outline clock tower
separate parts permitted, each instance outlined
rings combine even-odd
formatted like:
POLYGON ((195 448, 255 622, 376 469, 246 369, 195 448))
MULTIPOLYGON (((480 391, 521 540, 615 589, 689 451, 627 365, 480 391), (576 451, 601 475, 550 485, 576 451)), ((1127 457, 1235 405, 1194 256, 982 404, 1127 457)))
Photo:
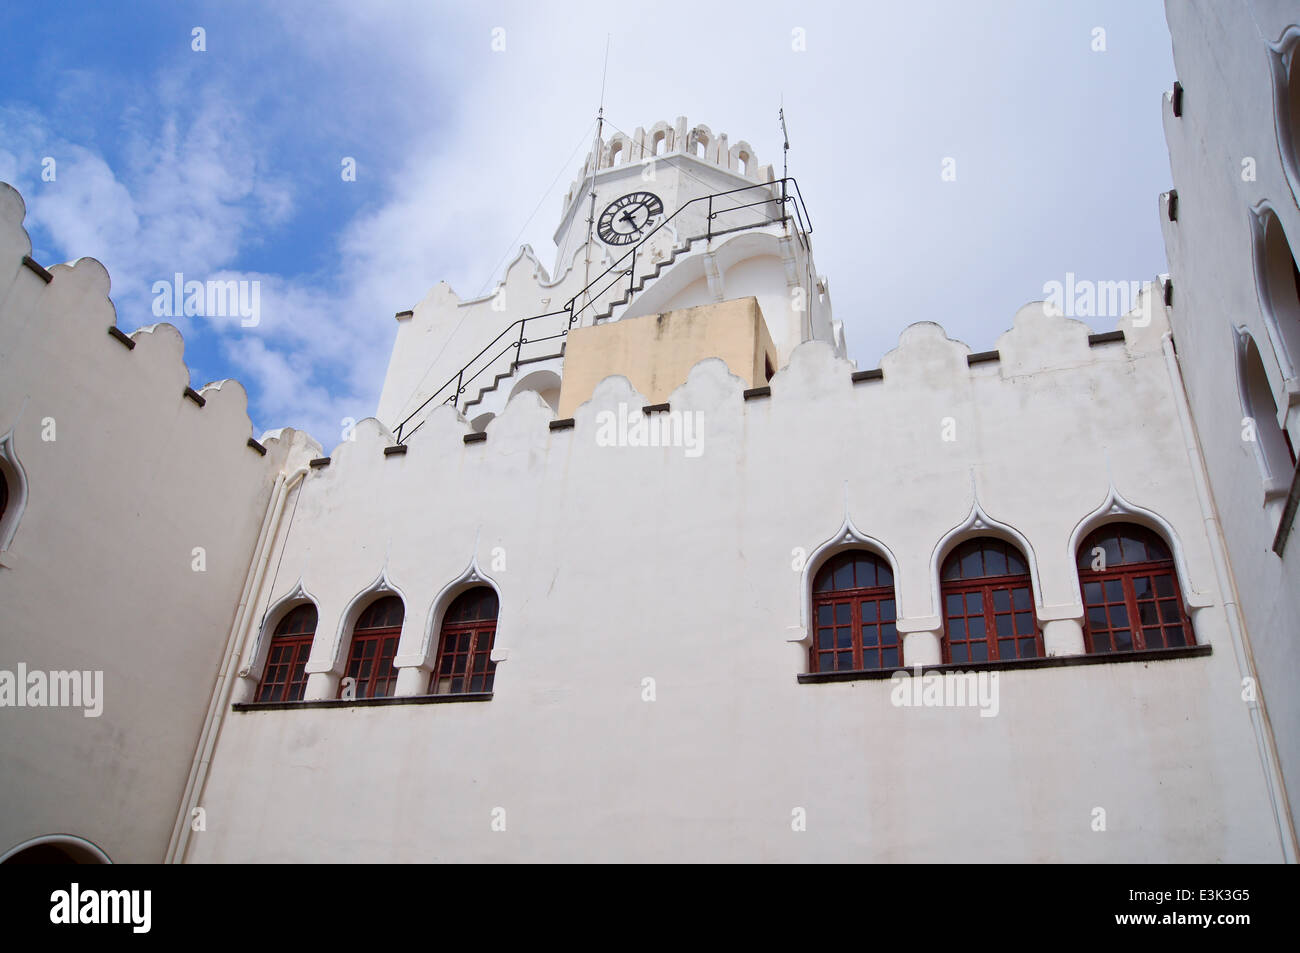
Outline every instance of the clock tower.
POLYGON ((843 333, 832 315, 826 279, 816 272, 811 245, 812 224, 795 179, 775 177, 771 165, 760 164, 755 147, 681 118, 598 139, 563 198, 553 270, 549 274, 531 248, 524 245, 491 295, 462 301, 446 284, 438 284, 415 309, 398 314, 399 327, 378 416, 405 439, 434 406, 451 403, 482 430, 517 392, 534 390, 559 414, 566 417, 604 376, 626 375, 645 396, 661 402, 697 361, 718 356, 751 386, 762 386, 802 342, 820 338, 844 355, 843 333), (637 319, 659 316, 660 333, 648 335, 637 319))

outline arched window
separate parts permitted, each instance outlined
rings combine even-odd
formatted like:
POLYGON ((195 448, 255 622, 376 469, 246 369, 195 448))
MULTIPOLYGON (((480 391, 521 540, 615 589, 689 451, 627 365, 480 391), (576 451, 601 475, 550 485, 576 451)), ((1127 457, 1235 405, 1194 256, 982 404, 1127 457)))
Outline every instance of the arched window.
POLYGON ((1034 609, 1031 578, 1025 558, 1017 547, 999 539, 977 538, 961 543, 945 559, 940 574, 945 620, 943 661, 959 663, 1044 657, 1045 653, 1034 609))
POLYGON ((811 672, 851 671, 896 668, 902 664, 901 646, 896 626, 896 609, 893 577, 889 564, 876 554, 862 550, 851 550, 836 555, 818 570, 813 583, 813 607, 814 629, 813 642, 809 650, 809 668, 811 672))
POLYGON ((25 507, 27 496, 27 486, 24 472, 15 454, 12 437, 12 433, 0 435, 0 551, 6 550, 12 543, 25 507))
POLYGON ((291 610, 281 619, 274 632, 268 653, 265 671, 255 701, 260 702, 301 701, 304 695, 307 679, 305 668, 310 652, 317 624, 317 609, 312 603, 306 603, 291 610))
POLYGON ((1153 531, 1130 523, 1104 525, 1090 534, 1079 547, 1077 561, 1085 611, 1084 635, 1086 651, 1091 654, 1190 646, 1196 642, 1184 608, 1174 563, 1167 544, 1153 531))
POLYGON ((463 592, 449 606, 443 620, 431 694, 455 694, 492 691, 496 664, 490 658, 494 639, 499 608, 498 594, 488 586, 479 586, 463 592))
POLYGON ((1272 209, 1265 206, 1256 213, 1257 273, 1260 284, 1260 297, 1266 320, 1274 337, 1274 347, 1281 363, 1290 367, 1293 374, 1300 363, 1300 271, 1283 226, 1272 209))
POLYGON ((1290 483, 1296 459, 1288 433, 1278 423, 1276 405, 1261 357, 1254 340, 1246 332, 1238 332, 1238 368, 1240 392, 1245 416, 1253 421, 1253 433, 1257 456, 1266 485, 1266 494, 1285 495, 1290 483))
MULTIPOLYGON (((355 625, 345 676, 353 679, 355 699, 386 697, 392 696, 398 673, 393 665, 404 617, 404 606, 399 596, 387 596, 374 602, 364 610, 355 625)), ((340 683, 340 698, 345 687, 340 683)))

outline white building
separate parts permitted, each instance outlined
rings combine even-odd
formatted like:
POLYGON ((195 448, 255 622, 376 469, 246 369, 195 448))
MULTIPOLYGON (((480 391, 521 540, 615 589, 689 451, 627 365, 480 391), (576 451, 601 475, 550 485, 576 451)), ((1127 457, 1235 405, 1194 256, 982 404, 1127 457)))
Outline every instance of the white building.
MULTIPOLYGON (((293 430, 252 438, 242 390, 231 381, 189 392, 178 333, 168 326, 118 333, 104 269, 89 258, 46 270, 30 261, 20 197, 0 190, 0 465, 9 491, 0 525, 4 668, 103 671, 103 715, 31 706, 0 711, 7 811, 0 815, 0 848, 132 861, 733 860, 1278 861, 1296 856, 1284 782, 1290 739, 1262 707, 1295 705, 1289 685, 1260 672, 1266 647, 1285 665, 1293 624, 1259 578, 1244 587, 1227 516, 1259 522, 1214 485, 1216 452, 1197 406, 1236 372, 1207 354, 1185 381, 1169 326, 1196 319, 1171 237, 1175 299, 1151 285, 1117 328, 1092 328, 1035 303, 1019 309, 991 351, 975 352, 929 321, 908 326, 877 369, 853 367, 812 254, 808 215, 792 182, 778 181, 750 147, 680 119, 599 143, 564 200, 554 278, 525 247, 492 296, 463 302, 444 284, 403 314, 377 415, 329 451, 293 430)), ((1174 227, 1203 236, 1206 276, 1214 272, 1220 221, 1190 214, 1174 227)), ((1176 47, 1195 48, 1212 14, 1186 22, 1171 12, 1176 47)), ((1258 38, 1237 37, 1243 64, 1258 38)), ((1171 130, 1176 183, 1185 171, 1171 130)))

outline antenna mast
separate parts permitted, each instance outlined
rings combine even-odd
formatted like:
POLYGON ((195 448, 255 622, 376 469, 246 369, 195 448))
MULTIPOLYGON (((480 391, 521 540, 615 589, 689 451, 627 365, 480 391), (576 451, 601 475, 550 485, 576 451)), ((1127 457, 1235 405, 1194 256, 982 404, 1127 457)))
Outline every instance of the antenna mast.
POLYGON ((610 37, 608 33, 602 75, 600 103, 598 110, 596 130, 592 154, 593 158, 591 177, 589 217, 587 221, 588 227, 585 256, 584 283, 586 287, 584 308, 591 303, 590 280, 591 257, 592 253, 596 202, 595 179, 601 156, 603 140, 603 109, 605 94, 610 37))
POLYGON ((788 235, 789 229, 789 223, 786 210, 787 200, 788 154, 790 146, 784 113, 782 96, 782 102, 778 114, 779 121, 783 134, 783 164, 782 187, 782 199, 781 212, 784 228, 788 235))

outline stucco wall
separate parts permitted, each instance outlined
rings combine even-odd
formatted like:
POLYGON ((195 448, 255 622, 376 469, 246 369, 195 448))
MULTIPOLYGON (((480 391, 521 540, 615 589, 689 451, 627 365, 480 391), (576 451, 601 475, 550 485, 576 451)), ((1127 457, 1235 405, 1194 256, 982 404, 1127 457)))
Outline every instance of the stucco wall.
MULTIPOLYGON (((372 420, 305 480, 270 603, 301 588, 320 608, 307 697, 333 698, 346 652, 346 623, 379 584, 405 598, 399 694, 424 693, 441 611, 470 568, 500 591, 495 698, 483 703, 228 712, 203 800, 212 822, 190 841, 188 860, 1181 860, 1278 860, 1281 855, 1225 620, 1165 353, 1162 309, 1123 343, 1089 347, 1087 327, 1027 305, 999 340, 1000 362, 967 366, 969 349, 932 324, 912 325, 882 362, 884 380, 851 383, 851 366, 820 341, 803 345, 773 381, 771 398, 742 401, 743 382, 716 360, 703 361, 670 399, 674 411, 702 414, 703 452, 691 457, 680 447, 599 446, 598 415, 648 402, 620 377, 605 380, 569 430, 548 430, 551 413, 534 394, 521 394, 488 426, 486 443, 463 444, 468 425, 444 407, 398 457, 381 453, 392 437, 372 420), (794 549, 823 554, 850 521, 893 561, 909 661, 937 659, 936 547, 971 516, 976 489, 982 513, 1022 535, 1034 560, 1039 617, 1054 619, 1051 646, 1068 645, 1070 621, 1082 615, 1070 539, 1103 519, 1115 492, 1171 528, 1199 641, 1214 647, 1205 657, 1001 672, 1001 713, 984 719, 974 710, 893 708, 888 681, 800 684, 809 566, 797 570, 794 549), (796 807, 807 811, 807 831, 791 830, 796 807), (1092 830, 1096 807, 1107 811, 1107 830, 1092 830), (506 830, 493 831, 494 809, 505 809, 506 830), (955 441, 942 440, 945 418, 955 421, 955 441), (654 678, 656 701, 644 701, 645 679, 654 678)), ((253 695, 258 644, 243 646, 253 668, 238 697, 253 695)))
MULTIPOLYGON (((1300 621, 1300 539, 1293 535, 1282 559, 1271 550, 1281 506, 1265 508, 1263 480, 1254 445, 1243 440, 1243 408, 1239 387, 1233 326, 1243 325, 1257 344, 1279 413, 1288 416, 1294 438, 1300 438, 1300 380, 1289 380, 1262 311, 1263 294, 1257 279, 1252 211, 1266 202, 1282 224, 1294 254, 1300 247, 1300 208, 1282 162, 1270 44, 1276 44, 1300 18, 1294 2, 1217 3, 1207 0, 1180 0, 1166 5, 1178 77, 1184 87, 1182 117, 1174 117, 1169 96, 1163 103, 1164 125, 1178 202, 1177 220, 1170 222, 1166 198, 1159 207, 1174 287, 1171 321, 1204 455, 1266 704, 1274 730, 1293 817, 1300 814, 1300 621)), ((1277 426, 1278 421, 1260 420, 1258 427, 1277 426)))
POLYGON ((92 258, 50 268, 50 284, 20 262, 31 246, 22 227, 24 207, 18 192, 0 183, 0 436, 12 429, 14 449, 27 477, 27 501, 10 548, 0 555, 0 669, 103 671, 104 700, 100 717, 85 717, 79 708, 0 708, 0 853, 31 837, 62 832, 88 838, 116 861, 162 861, 275 474, 284 455, 282 439, 268 439, 265 458, 246 445, 251 433, 243 388, 231 380, 202 388, 203 408, 181 395, 189 381, 180 334, 168 324, 135 331, 133 351, 106 333, 116 320, 106 270, 92 258), (204 548, 205 572, 194 572, 194 547, 204 548))

